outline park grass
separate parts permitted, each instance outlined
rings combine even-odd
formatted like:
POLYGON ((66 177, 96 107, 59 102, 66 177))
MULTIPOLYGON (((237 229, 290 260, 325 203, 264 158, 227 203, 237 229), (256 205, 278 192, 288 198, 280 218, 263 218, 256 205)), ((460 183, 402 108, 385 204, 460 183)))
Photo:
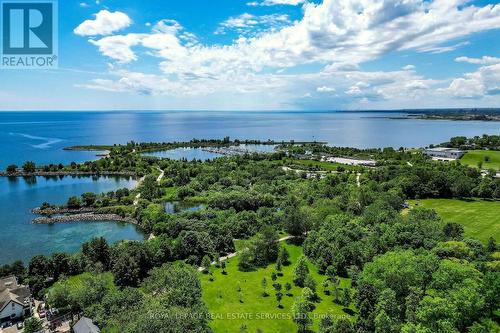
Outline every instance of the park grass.
POLYGON ((498 242, 500 239, 500 201, 475 199, 466 200, 448 199, 426 199, 422 200, 414 200, 410 202, 413 208, 417 203, 419 207, 430 208, 435 210, 445 222, 455 222, 464 225, 465 236, 475 238, 486 243, 491 236, 498 242))
POLYGON ((164 193, 161 199, 164 201, 173 201, 177 200, 177 194, 178 188, 174 186, 172 187, 168 187, 164 189, 164 193))
POLYGON ((360 171, 364 168, 360 166, 347 165, 338 163, 336 163, 323 161, 309 160, 299 160, 295 159, 297 160, 290 160, 291 164, 298 165, 303 165, 309 167, 314 167, 322 170, 329 171, 337 171, 339 167, 343 168, 344 170, 355 171, 360 171))
MULTIPOLYGON (((283 267, 283 276, 278 278, 277 282, 283 286, 282 308, 278 308, 271 275, 275 268, 275 264, 250 272, 240 272, 237 267, 238 257, 229 260, 226 267, 227 275, 223 275, 220 269, 212 267, 214 281, 210 281, 210 276, 200 273, 203 292, 203 299, 213 317, 210 325, 215 333, 228 333, 241 332, 242 327, 246 327, 245 332, 256 332, 259 328, 263 333, 294 332, 298 329, 291 319, 291 309, 295 298, 301 295, 301 289, 293 285, 293 268, 298 259, 303 254, 302 247, 293 245, 281 244, 286 247, 290 254, 291 265, 283 267), (267 280, 267 287, 268 297, 263 297, 261 283, 264 276, 267 280), (292 285, 291 296, 287 296, 284 287, 288 281, 292 285), (241 287, 243 303, 240 302, 238 291, 238 283, 241 287)), ((325 295, 321 286, 325 277, 320 275, 315 267, 309 262, 310 273, 317 283, 317 293, 321 299, 320 303, 315 303, 316 308, 312 313, 314 320, 313 329, 317 330, 321 317, 329 314, 335 316, 348 316, 343 310, 343 306, 333 303, 333 295, 325 295)), ((350 280, 341 278, 341 288, 350 287, 350 280)), ((351 304, 351 309, 355 308, 351 304)))
POLYGON ((477 168, 479 162, 482 162, 482 169, 489 169, 500 170, 500 151, 476 150, 471 150, 466 153, 460 160, 460 164, 466 165, 477 168), (490 159, 489 163, 485 161, 485 156, 488 156, 490 159))

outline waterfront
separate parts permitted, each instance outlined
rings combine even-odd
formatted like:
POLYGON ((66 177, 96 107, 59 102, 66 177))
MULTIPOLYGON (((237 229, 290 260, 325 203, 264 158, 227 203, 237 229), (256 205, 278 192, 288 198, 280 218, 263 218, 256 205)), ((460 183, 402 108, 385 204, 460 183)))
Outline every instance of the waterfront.
POLYGON ((97 152, 63 151, 64 147, 76 145, 125 143, 132 140, 137 142, 160 141, 188 141, 194 138, 221 139, 226 136, 242 139, 324 141, 336 146, 347 146, 363 148, 394 146, 418 147, 441 142, 459 134, 470 137, 483 134, 498 134, 500 127, 498 122, 432 120, 408 119, 390 119, 390 117, 406 116, 405 113, 395 112, 215 112, 191 112, 4 112, 0 113, 0 166, 3 170, 7 165, 13 163, 20 164, 28 158, 39 163, 62 163, 79 162, 97 158, 97 152))
POLYGON ((53 177, 11 178, 1 177, 0 182, 0 210, 2 214, 0 218, 0 265, 17 259, 28 260, 34 255, 41 254, 48 254, 60 251, 75 252, 79 250, 82 243, 96 236, 104 236, 109 242, 114 242, 124 239, 143 239, 143 235, 134 225, 122 223, 104 222, 65 223, 49 225, 36 225, 31 223, 32 219, 36 216, 29 211, 45 201, 57 204, 63 204, 69 196, 76 195, 86 192, 105 192, 125 187, 130 188, 134 187, 136 183, 133 179, 110 177, 53 177))
MULTIPOLYGON (((188 141, 194 138, 223 138, 291 140, 306 141, 314 140, 327 142, 331 145, 361 147, 419 147, 441 142, 458 135, 471 136, 487 133, 498 134, 500 127, 498 122, 429 120, 411 119, 392 119, 406 114, 382 112, 234 112, 16 112, 2 112, 0 118, 0 169, 12 163, 19 165, 29 159, 39 164, 81 162, 97 158, 98 152, 64 151, 64 147, 75 145, 125 143, 132 140, 137 142, 158 141, 188 141)), ((114 190, 120 187, 133 187, 136 181, 107 177, 102 178, 88 177, 37 177, 33 178, 0 178, 0 252, 0 264, 17 259, 27 260, 34 254, 48 254, 58 251, 76 252, 82 243, 94 236, 105 236, 111 243, 123 239, 142 239, 143 235, 131 224, 89 222, 47 225, 33 225, 30 210, 45 201, 61 204, 70 196, 88 192, 100 192, 114 190)), ((162 157, 196 159, 214 158, 221 155, 197 149, 182 149, 159 153, 162 157)), ((261 149, 272 150, 274 146, 260 146, 261 149)))

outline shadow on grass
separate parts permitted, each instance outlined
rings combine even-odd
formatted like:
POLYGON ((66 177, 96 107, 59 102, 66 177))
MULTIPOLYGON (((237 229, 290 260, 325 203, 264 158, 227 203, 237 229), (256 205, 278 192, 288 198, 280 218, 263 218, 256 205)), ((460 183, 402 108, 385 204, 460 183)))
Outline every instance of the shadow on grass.
POLYGON ((357 313, 355 311, 349 308, 343 308, 342 311, 351 316, 353 316, 357 313))

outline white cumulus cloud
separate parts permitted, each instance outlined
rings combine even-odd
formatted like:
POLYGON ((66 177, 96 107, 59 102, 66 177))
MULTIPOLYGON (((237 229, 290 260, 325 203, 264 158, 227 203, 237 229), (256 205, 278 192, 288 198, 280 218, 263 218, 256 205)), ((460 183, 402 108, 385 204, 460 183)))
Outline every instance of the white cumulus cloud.
POLYGON ((335 92, 336 90, 335 88, 326 86, 320 86, 322 87, 317 87, 316 91, 322 93, 328 93, 335 92))
POLYGON ((287 5, 296 6, 305 2, 305 0, 265 0, 261 2, 254 1, 246 3, 249 6, 270 6, 283 5, 287 5))
POLYGON ((113 33, 128 27, 131 25, 132 21, 127 14, 118 11, 112 12, 106 10, 102 10, 93 16, 96 17, 92 20, 90 19, 83 22, 77 27, 74 29, 74 33, 81 36, 88 36, 109 35, 113 33))
POLYGON ((455 59, 456 62, 461 62, 479 65, 491 65, 500 63, 500 58, 488 56, 484 56, 481 58, 471 58, 463 56, 455 59))

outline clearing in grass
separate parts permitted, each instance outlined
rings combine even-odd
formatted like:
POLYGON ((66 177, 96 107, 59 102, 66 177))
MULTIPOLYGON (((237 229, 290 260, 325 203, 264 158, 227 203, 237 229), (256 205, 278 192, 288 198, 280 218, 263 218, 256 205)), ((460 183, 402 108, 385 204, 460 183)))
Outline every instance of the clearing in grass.
POLYGON ((410 203, 413 208, 415 206, 434 209, 441 217, 446 222, 455 222, 464 225, 465 237, 471 237, 487 242, 491 236, 498 242, 500 239, 500 201, 496 200, 488 200, 472 199, 468 200, 446 199, 426 199, 422 200, 415 200, 410 203))
POLYGON ((481 169, 486 169, 500 170, 500 151, 478 150, 473 150, 468 152, 461 158, 460 163, 466 165, 477 168, 481 163, 481 169))
MULTIPOLYGON (((277 276, 274 282, 271 274, 276 271, 276 267, 273 263, 267 267, 248 272, 242 272, 238 270, 238 258, 233 258, 226 262, 226 275, 222 274, 221 268, 211 267, 212 275, 201 274, 204 301, 213 317, 211 324, 213 331, 218 333, 251 332, 281 332, 285 333, 297 331, 297 327, 292 318, 292 306, 296 298, 302 294, 302 288, 295 286, 293 282, 293 270, 298 258, 303 255, 302 247, 283 243, 281 245, 289 251, 291 264, 282 267, 283 276, 277 276), (278 307, 274 286, 275 282, 281 284, 283 297, 281 301, 282 307, 278 307), (292 287, 288 293, 285 288, 288 282, 292 287), (265 288, 269 296, 262 296, 265 288), (265 277, 266 283, 262 282, 265 277)), ((336 292, 331 284, 328 287, 329 295, 325 294, 323 284, 325 276, 319 274, 315 266, 308 262, 310 274, 317 284, 317 295, 321 298, 319 302, 314 303, 315 307, 311 314, 313 321, 313 329, 317 330, 321 317, 329 315, 337 317, 342 316, 351 317, 343 310, 343 306, 334 302, 336 292)), ((346 279, 340 279, 340 284, 337 290, 337 297, 342 300, 343 287, 350 290, 350 281, 346 279)), ((351 302, 348 312, 353 313, 354 306, 351 302)))

